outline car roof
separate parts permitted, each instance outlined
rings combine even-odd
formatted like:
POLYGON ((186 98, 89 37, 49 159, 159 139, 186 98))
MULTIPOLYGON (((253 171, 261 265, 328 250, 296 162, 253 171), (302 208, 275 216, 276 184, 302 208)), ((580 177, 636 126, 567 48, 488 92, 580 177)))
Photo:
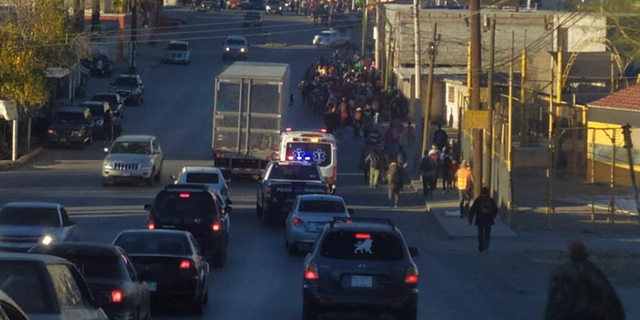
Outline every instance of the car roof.
POLYGON ((157 138, 155 136, 147 135, 123 135, 116 139, 116 142, 152 142, 150 141, 157 138))
POLYGON ((125 234, 157 234, 159 233, 169 235, 179 235, 186 236, 190 234, 188 231, 176 230, 158 229, 154 230, 140 229, 130 229, 128 230, 123 230, 118 236, 125 234))
POLYGON ((103 106, 105 102, 103 101, 85 101, 79 106, 84 105, 96 105, 103 106))
POLYGON ((33 201, 35 202, 11 202, 4 205, 3 208, 5 207, 18 208, 51 208, 56 209, 61 206, 61 205, 57 203, 47 202, 37 202, 33 201))
POLYGON ((343 198, 339 196, 332 195, 318 194, 307 194, 303 195, 299 195, 298 197, 301 201, 310 200, 331 201, 337 201, 344 202, 343 198))
POLYGON ((55 111, 54 113, 83 113, 87 110, 85 108, 81 108, 81 106, 70 107, 70 106, 68 107, 64 107, 60 109, 55 111))
POLYGON ((121 78, 119 77, 128 78, 136 77, 139 75, 137 74, 122 74, 117 77, 121 78))
POLYGON ((22 253, 16 253, 0 252, 0 261, 26 261, 41 262, 45 264, 72 264, 68 260, 55 256, 42 254, 22 253))
POLYGON ((241 40, 246 41, 246 37, 245 36, 237 35, 229 35, 231 36, 227 36, 227 40, 241 40))
POLYGON ((216 167, 198 166, 188 166, 182 168, 182 172, 184 173, 197 172, 208 173, 212 173, 221 174, 222 173, 220 169, 216 167))
POLYGON ((312 135, 315 137, 327 139, 335 139, 334 135, 330 133, 326 132, 317 131, 301 130, 294 130, 290 131, 286 131, 282 133, 285 136, 298 137, 302 137, 303 135, 307 135, 311 136, 312 135))
POLYGON ((64 242, 66 243, 54 244, 48 246, 40 245, 33 248, 40 250, 36 251, 42 254, 50 254, 49 251, 57 252, 64 251, 69 255, 84 255, 107 256, 119 256, 118 247, 110 244, 80 242, 64 242))
POLYGON ((287 161, 273 161, 274 165, 283 166, 317 166, 317 164, 315 163, 307 162, 287 161))
POLYGON ((327 29, 329 30, 324 30, 320 32, 322 33, 337 33, 340 31, 333 29, 327 29))
POLYGON ((98 92, 100 93, 96 93, 92 96, 96 96, 98 95, 103 96, 101 95, 117 96, 118 94, 114 92, 98 92))
POLYGON ((179 41, 173 40, 175 41, 170 41, 169 45, 170 44, 179 44, 188 45, 188 42, 186 41, 179 41))

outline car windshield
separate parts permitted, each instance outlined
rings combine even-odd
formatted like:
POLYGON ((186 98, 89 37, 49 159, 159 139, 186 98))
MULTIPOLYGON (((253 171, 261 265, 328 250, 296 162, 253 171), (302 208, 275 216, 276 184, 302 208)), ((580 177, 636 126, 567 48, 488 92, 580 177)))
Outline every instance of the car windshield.
POLYGON ((83 113, 75 112, 56 112, 54 116, 54 122, 67 123, 82 123, 84 120, 84 115, 83 113))
POLYGON ((43 271, 36 262, 20 261, 5 261, 0 261, 0 290, 8 295, 28 314, 49 314, 55 312, 55 308, 51 298, 52 296, 48 285, 49 281, 45 277, 43 271))
POLYGON ((214 214, 216 209, 215 203, 211 195, 206 192, 172 192, 166 191, 159 194, 154 204, 153 213, 159 217, 200 217, 214 214))
POLYGON ((122 141, 120 142, 116 142, 111 149, 110 153, 115 154, 151 154, 150 143, 146 142, 128 142, 122 141))
POLYGON ((299 206, 298 211, 305 212, 333 213, 342 213, 346 212, 346 210, 343 201, 329 200, 303 200, 299 206))
POLYGON ((38 208, 6 207, 0 211, 0 225, 5 226, 32 226, 55 227, 59 227, 60 225, 58 209, 52 208, 38 208))
POLYGON ((331 34, 335 34, 333 32, 325 31, 323 32, 321 32, 321 36, 328 36, 326 37, 333 35, 331 34))
POLYGON ((269 178, 279 180, 320 180, 319 174, 317 168, 313 166, 303 165, 274 165, 271 171, 269 178))
POLYGON ((93 117, 102 117, 104 114, 104 106, 102 105, 83 105, 86 107, 90 109, 92 118, 93 117))
POLYGON ((130 255, 143 254, 188 255, 192 253, 187 237, 183 234, 172 234, 157 232, 145 232, 143 233, 136 232, 132 233, 125 233, 119 236, 114 243, 116 245, 121 247, 130 255))
POLYGON ((132 87, 137 87, 137 79, 134 77, 118 77, 115 82, 116 87, 117 86, 132 87))
POLYGON ((123 273, 121 270, 118 258, 114 256, 81 255, 59 255, 52 251, 52 254, 60 256, 72 262, 85 278, 107 279, 118 280, 123 278, 123 273))
POLYGON ((227 39, 226 42, 227 45, 237 45, 241 46, 245 45, 245 41, 244 40, 236 39, 227 39))
POLYGON ((329 166, 332 162, 332 147, 330 144, 322 143, 287 143, 286 152, 288 158, 287 160, 293 161, 314 162, 323 167, 329 166))
POLYGON ((168 50, 177 51, 188 51, 188 45, 184 44, 176 43, 170 43, 168 47, 168 50))
POLYGON ((117 97, 114 95, 94 95, 91 100, 94 101, 105 101, 109 103, 109 104, 113 106, 118 104, 117 97))
POLYGON ((214 184, 216 184, 220 183, 219 175, 216 173, 199 173, 196 172, 192 173, 186 173, 186 182, 189 183, 214 184))
POLYGON ((339 232, 332 232, 327 235, 322 244, 320 254, 324 257, 335 259, 352 260, 394 261, 399 261, 403 259, 404 255, 404 251, 403 244, 397 236, 383 232, 365 232, 341 231, 339 232))

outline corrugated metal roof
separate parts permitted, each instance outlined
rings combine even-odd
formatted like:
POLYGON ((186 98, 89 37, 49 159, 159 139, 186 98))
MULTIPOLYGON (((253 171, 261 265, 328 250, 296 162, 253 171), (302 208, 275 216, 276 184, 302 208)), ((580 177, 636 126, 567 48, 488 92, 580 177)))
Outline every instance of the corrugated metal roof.
POLYGON ((611 94, 601 99, 592 102, 588 104, 589 107, 593 107, 598 108, 619 110, 636 111, 640 112, 640 85, 637 84, 630 87, 611 94))
POLYGON ((282 79, 289 69, 289 64, 279 63, 257 62, 249 62, 239 61, 235 62, 220 74, 219 77, 228 78, 240 78, 250 76, 251 78, 274 79, 282 79))

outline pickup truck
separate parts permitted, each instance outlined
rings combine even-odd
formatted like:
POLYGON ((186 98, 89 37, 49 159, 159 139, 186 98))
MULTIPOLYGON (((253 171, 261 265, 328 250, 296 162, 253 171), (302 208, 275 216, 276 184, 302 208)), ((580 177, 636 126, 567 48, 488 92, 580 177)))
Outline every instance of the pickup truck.
POLYGON ((269 225, 274 218, 287 216, 291 208, 292 203, 297 196, 303 194, 330 194, 331 190, 329 185, 324 179, 319 167, 316 163, 289 162, 287 161, 272 161, 269 164, 262 177, 258 180, 256 204, 256 214, 260 218, 263 225, 269 225))

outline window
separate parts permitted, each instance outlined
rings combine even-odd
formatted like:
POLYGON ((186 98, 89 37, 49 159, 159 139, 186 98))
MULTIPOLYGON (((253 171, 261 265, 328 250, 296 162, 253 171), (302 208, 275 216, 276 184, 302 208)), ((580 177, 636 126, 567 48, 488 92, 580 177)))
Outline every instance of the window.
POLYGON ((81 274, 86 278, 108 279, 119 280, 123 278, 118 259, 116 256, 78 255, 58 255, 72 262, 81 274))
POLYGON ((32 226, 55 227, 60 227, 59 214, 57 208, 39 208, 17 207, 5 207, 0 213, 0 225, 21 226, 32 226))
POLYGON ((187 238, 182 235, 175 235, 160 233, 125 233, 116 239, 114 244, 121 247, 129 254, 157 254, 180 255, 188 255, 193 253, 187 238))
POLYGON ((42 270, 36 262, 18 261, 3 261, 0 264, 0 289, 12 298, 26 313, 35 314, 51 313, 55 310, 53 302, 50 298, 50 293, 47 281, 42 270))
POLYGON ((450 103, 454 103, 455 101, 455 88, 453 86, 449 85, 448 88, 448 102, 450 103))
POLYGON ((70 221, 68 214, 64 208, 60 208, 60 211, 62 216, 62 220, 63 226, 65 226, 69 225, 69 219, 70 221))
POLYGON ((168 50, 177 51, 188 51, 188 47, 186 44, 178 43, 170 43, 168 47, 168 50))
POLYGON ((187 183, 212 184, 217 184, 220 182, 219 175, 216 173, 201 173, 195 172, 193 173, 187 173, 186 180, 187 183))
POLYGON ((244 40, 236 39, 227 39, 226 42, 227 45, 234 45, 243 46, 245 45, 245 41, 244 40))
POLYGON ((312 212, 335 213, 342 213, 346 212, 345 206, 344 206, 343 202, 330 200, 331 201, 323 200, 303 200, 300 205, 298 211, 305 212, 312 212))
POLYGON ((61 308, 77 308, 86 306, 88 302, 84 300, 81 290, 68 265, 46 265, 51 277, 54 287, 55 293, 58 299, 61 308))
POLYGON ((271 170, 269 177, 270 179, 281 180, 320 180, 319 174, 317 168, 313 166, 293 165, 288 165, 282 166, 278 165, 274 165, 271 170))
POLYGON ((121 258, 123 261, 126 268, 128 274, 132 282, 133 281, 138 281, 137 278, 137 274, 133 266, 131 261, 127 255, 123 252, 121 252, 121 258))
POLYGON ((56 112, 54 116, 54 122, 69 123, 82 123, 84 120, 84 114, 79 112, 56 112))
POLYGON ((150 144, 147 142, 130 142, 122 141, 124 142, 119 142, 114 145, 111 150, 111 154, 151 154, 150 144))
POLYGON ((321 251, 321 255, 328 258, 350 260, 394 261, 399 261, 403 259, 404 255, 403 244, 397 236, 382 232, 369 232, 363 233, 350 231, 348 232, 333 232, 327 235, 322 244, 321 251))
POLYGON ((135 87, 138 85, 138 81, 136 77, 118 77, 115 82, 115 86, 131 87, 135 87))
POLYGON ((158 196, 154 205, 153 212, 156 217, 186 217, 197 218, 208 217, 213 214, 215 214, 215 203, 210 193, 208 192, 162 192, 158 196), (188 194, 188 198, 184 196, 188 194))
POLYGON ((329 166, 332 162, 332 147, 330 144, 322 143, 287 143, 286 152, 287 158, 293 157, 294 161, 310 162, 317 163, 319 166, 324 167, 329 166))

